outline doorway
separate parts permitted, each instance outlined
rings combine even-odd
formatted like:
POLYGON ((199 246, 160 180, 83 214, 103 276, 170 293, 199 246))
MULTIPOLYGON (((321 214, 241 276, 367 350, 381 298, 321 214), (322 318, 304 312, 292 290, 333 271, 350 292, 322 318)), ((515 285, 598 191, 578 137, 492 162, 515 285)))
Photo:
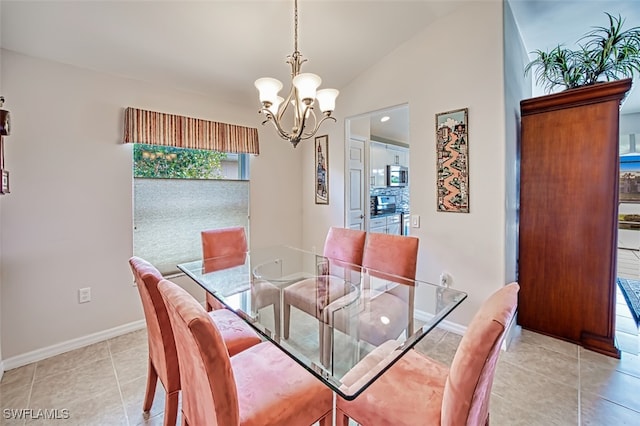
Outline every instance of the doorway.
MULTIPOLYGON (((618 279, 627 279, 636 282, 640 280, 640 185, 640 147, 638 143, 640 139, 640 134, 633 133, 627 134, 621 132, 619 142, 620 164, 620 176, 618 216, 617 257, 617 271, 616 275, 618 279)), ((616 283, 616 314, 615 327, 616 343, 621 351, 637 355, 640 351, 640 341, 638 327, 618 283, 616 283)))
POLYGON ((405 235, 409 234, 410 200, 410 171, 409 108, 407 103, 350 117, 345 120, 346 138, 347 142, 346 146, 345 177, 345 220, 348 228, 366 231, 405 235), (393 179, 394 173, 403 174, 403 179, 393 179))

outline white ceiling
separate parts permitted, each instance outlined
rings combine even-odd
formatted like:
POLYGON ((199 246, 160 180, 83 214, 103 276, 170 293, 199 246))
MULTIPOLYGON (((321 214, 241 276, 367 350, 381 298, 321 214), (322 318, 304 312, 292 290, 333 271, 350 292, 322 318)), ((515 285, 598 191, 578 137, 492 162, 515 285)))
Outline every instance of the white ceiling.
MULTIPOLYGON (((0 0, 1 16, 0 44, 5 49, 96 70, 215 96, 219 99, 244 105, 257 105, 257 92, 253 85, 255 79, 265 76, 276 77, 287 85, 290 70, 285 57, 293 52, 293 0, 172 1, 158 0, 134 1, 55 1, 0 0)), ((429 24, 462 4, 460 0, 386 0, 299 0, 299 50, 308 60, 302 70, 319 74, 323 79, 322 87, 342 88, 364 71, 429 24)), ((603 10, 627 17, 627 27, 640 25, 640 0, 611 1, 569 0, 510 0, 528 51, 552 47, 559 43, 575 41, 593 25, 606 25, 603 10)), ((623 112, 640 112, 640 90, 634 90, 625 103, 623 112)))

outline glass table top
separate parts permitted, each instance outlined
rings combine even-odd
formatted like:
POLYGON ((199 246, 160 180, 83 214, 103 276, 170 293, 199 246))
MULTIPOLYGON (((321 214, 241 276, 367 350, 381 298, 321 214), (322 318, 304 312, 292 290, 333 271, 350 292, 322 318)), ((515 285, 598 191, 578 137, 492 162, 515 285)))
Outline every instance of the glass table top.
POLYGON ((327 258, 318 254, 286 246, 259 248, 247 253, 195 261, 178 265, 179 269, 222 303, 250 324, 266 339, 274 343, 343 398, 350 400, 356 397, 434 328, 467 297, 466 293, 419 280, 409 280, 327 258))

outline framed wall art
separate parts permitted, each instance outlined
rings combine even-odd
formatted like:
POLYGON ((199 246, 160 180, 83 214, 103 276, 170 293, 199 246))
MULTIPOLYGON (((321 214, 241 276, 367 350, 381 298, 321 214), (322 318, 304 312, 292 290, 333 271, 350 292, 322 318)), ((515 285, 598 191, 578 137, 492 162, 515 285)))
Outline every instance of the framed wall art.
POLYGON ((9 182, 9 173, 8 171, 3 169, 4 170, 0 170, 1 175, 1 179, 0 194, 6 194, 10 193, 9 182))
POLYGON ((315 180, 314 178, 315 186, 315 204, 329 204, 329 186, 328 143, 328 135, 315 137, 315 180))
POLYGON ((469 213, 469 184, 468 161, 469 144, 468 133, 468 108, 436 114, 437 170, 437 212, 452 212, 469 213))

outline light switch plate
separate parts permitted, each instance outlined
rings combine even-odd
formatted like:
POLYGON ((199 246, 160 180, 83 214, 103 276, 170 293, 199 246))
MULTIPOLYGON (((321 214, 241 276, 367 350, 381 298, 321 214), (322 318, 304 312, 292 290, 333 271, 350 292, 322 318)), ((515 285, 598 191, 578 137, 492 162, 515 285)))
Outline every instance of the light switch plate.
POLYGON ((411 226, 414 228, 419 228, 420 226, 420 216, 418 215, 412 215, 411 218, 411 226))

